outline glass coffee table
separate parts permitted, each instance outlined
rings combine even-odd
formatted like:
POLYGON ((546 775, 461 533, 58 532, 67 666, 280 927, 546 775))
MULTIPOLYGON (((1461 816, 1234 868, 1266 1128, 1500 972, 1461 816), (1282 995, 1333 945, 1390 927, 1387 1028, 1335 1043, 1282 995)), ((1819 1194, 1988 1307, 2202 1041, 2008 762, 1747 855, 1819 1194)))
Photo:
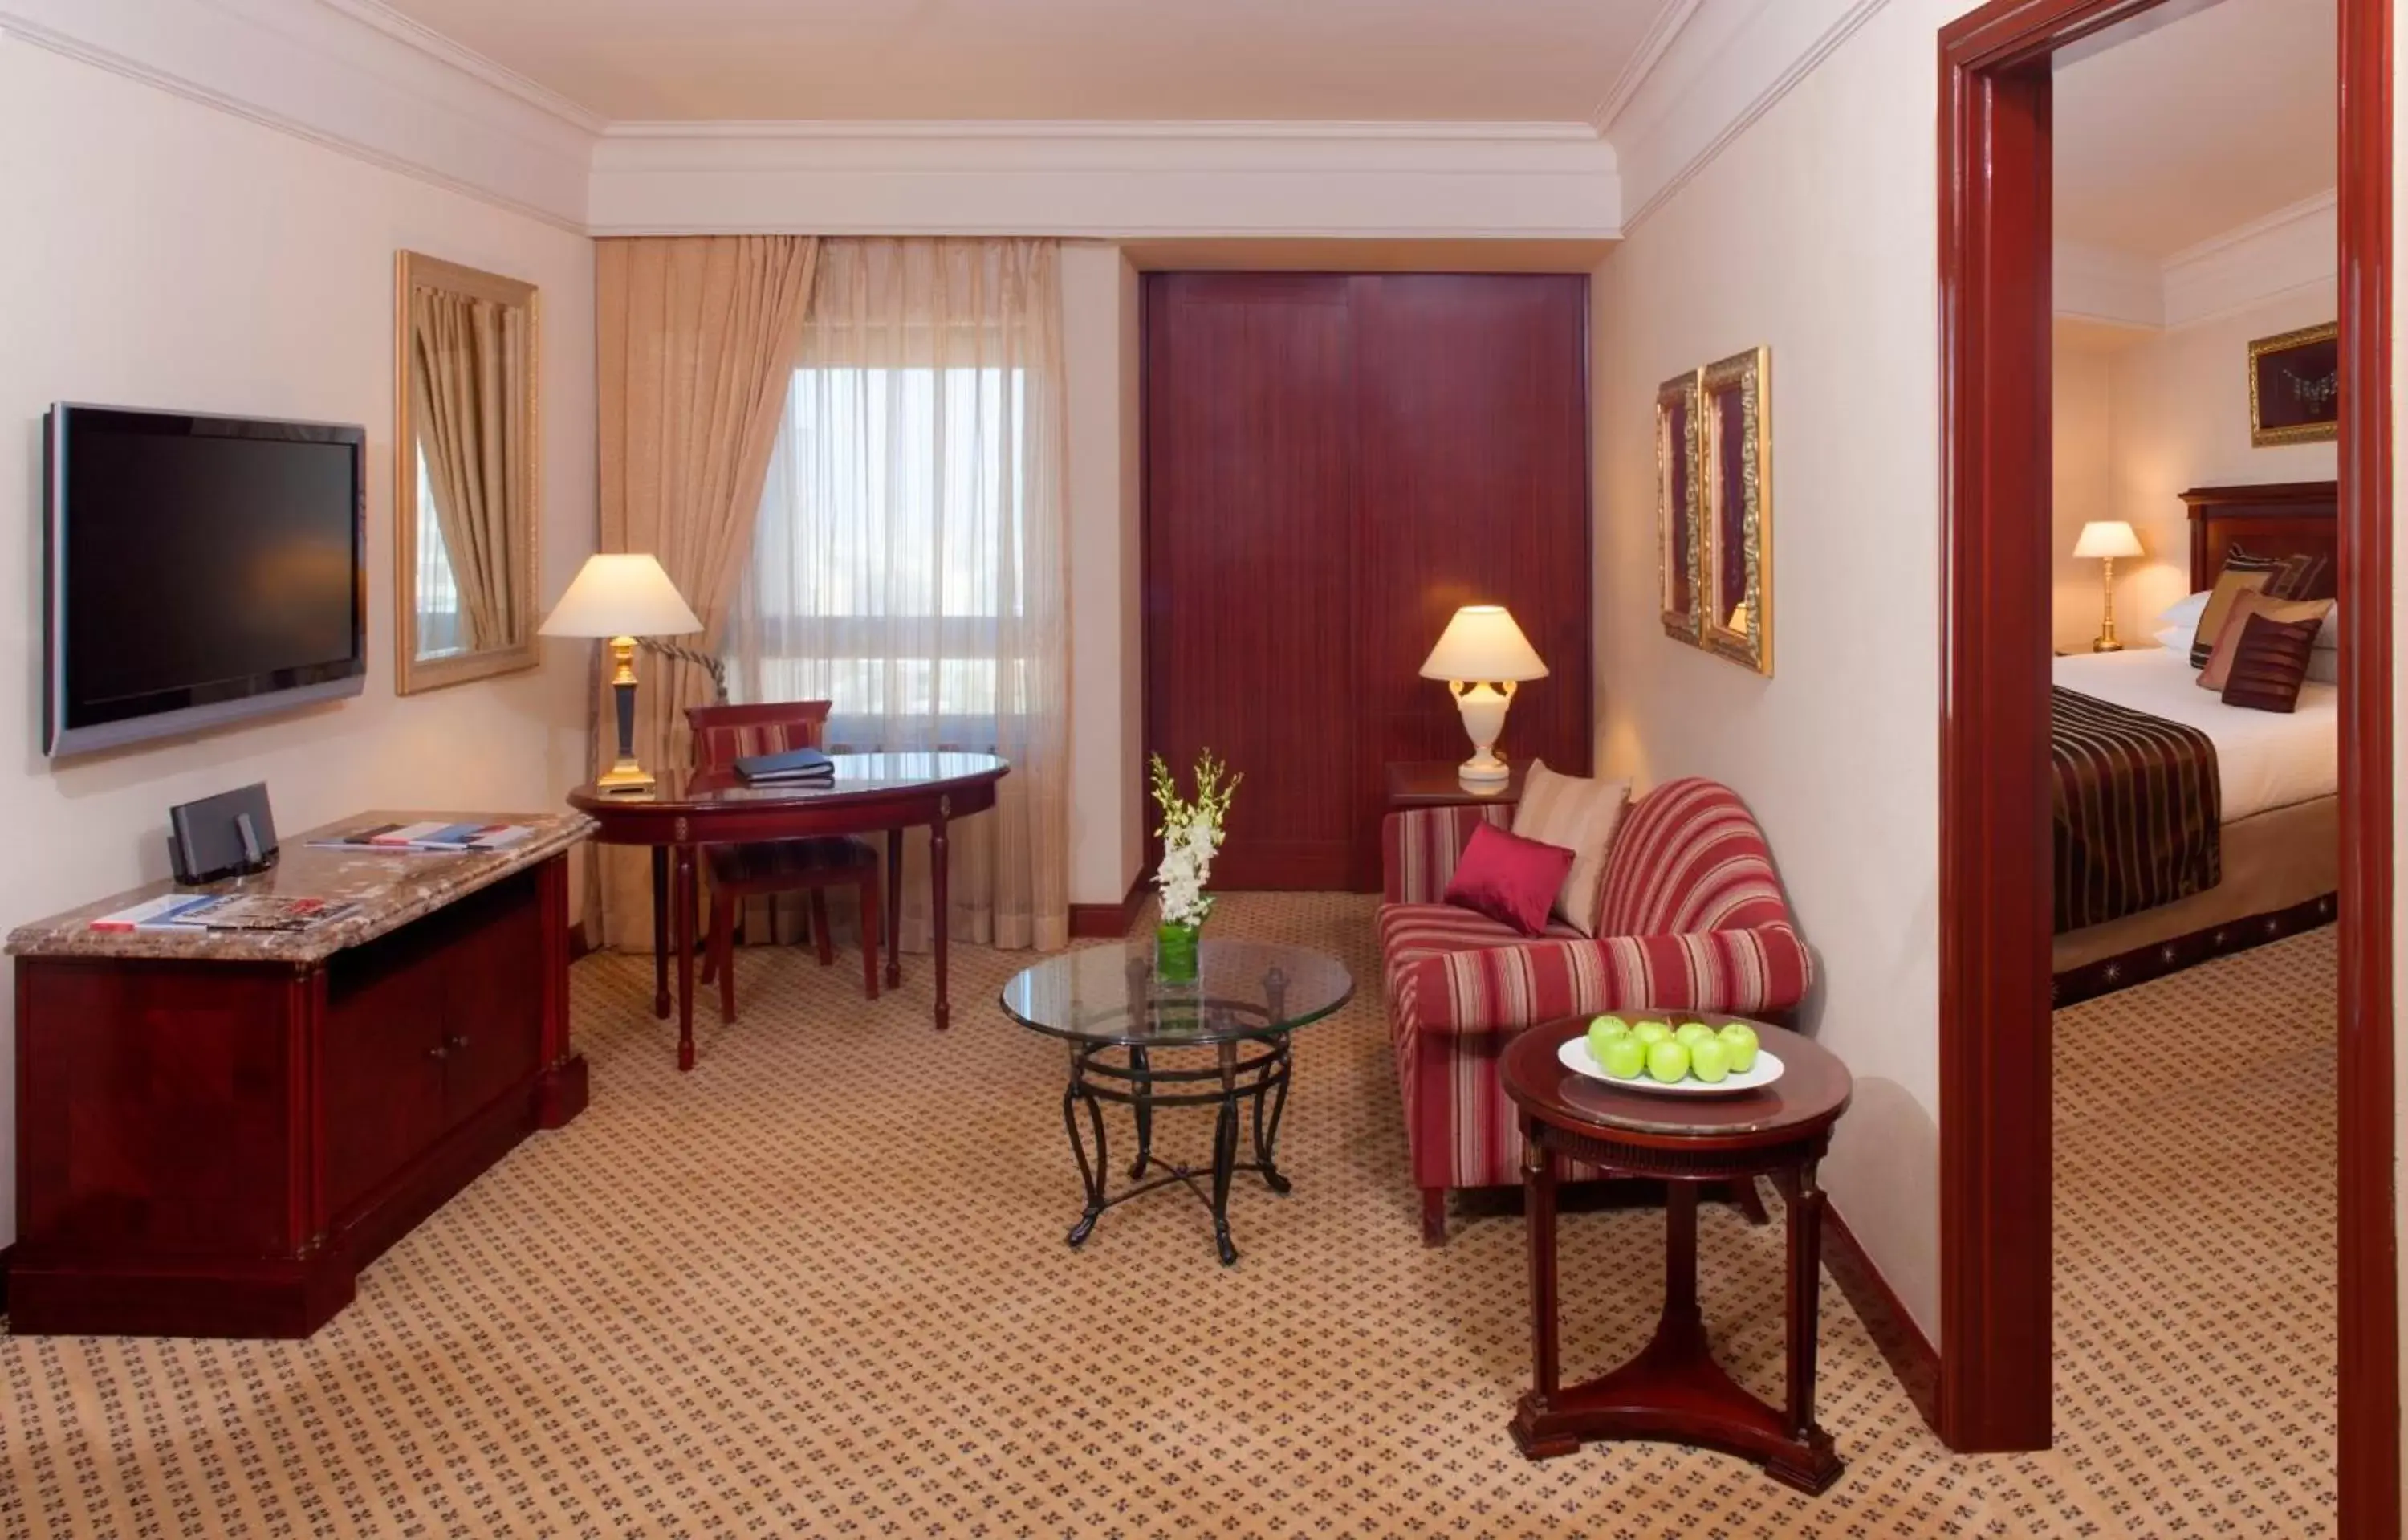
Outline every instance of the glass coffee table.
POLYGON ((1103 1210, 1159 1187, 1182 1185, 1211 1209, 1221 1262, 1237 1261, 1226 1213, 1232 1178, 1240 1171, 1258 1173, 1272 1192, 1285 1194, 1291 1183, 1276 1167, 1275 1147, 1290 1081, 1292 1031, 1338 1011, 1353 995, 1353 978, 1338 959, 1305 948, 1265 943, 1206 940, 1200 944, 1197 980, 1177 984, 1157 978, 1151 939, 1119 947, 1090 947, 1056 957, 1014 975, 1001 993, 1002 1009, 1026 1028, 1068 1041, 1070 1072, 1061 1108, 1085 1190, 1084 1213, 1067 1236, 1074 1248, 1087 1240, 1103 1210), (1153 1153, 1153 1115, 1157 1108, 1207 1105, 1218 1107, 1210 1167, 1170 1164, 1153 1153), (1126 1188, 1111 1194, 1102 1102, 1110 1101, 1132 1107, 1138 1144, 1126 1188), (1251 1160, 1239 1160, 1240 1102, 1251 1101, 1251 1160))

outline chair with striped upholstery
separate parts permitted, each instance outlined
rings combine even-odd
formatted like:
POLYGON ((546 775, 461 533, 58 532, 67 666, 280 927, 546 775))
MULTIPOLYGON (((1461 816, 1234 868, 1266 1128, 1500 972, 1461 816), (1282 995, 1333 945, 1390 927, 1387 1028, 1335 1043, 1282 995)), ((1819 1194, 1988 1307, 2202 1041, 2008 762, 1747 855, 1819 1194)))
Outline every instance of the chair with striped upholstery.
POLYGON ((1523 1029, 1570 1015, 1649 1009, 1780 1016, 1800 1002, 1812 979, 1812 958, 1798 935, 1761 830, 1735 793, 1712 781, 1688 779, 1664 784, 1628 809, 1607 856, 1598 937, 1583 937, 1557 919, 1543 936, 1527 939, 1498 921, 1440 901, 1462 848, 1481 821, 1507 826, 1511 809, 1481 804, 1391 813, 1383 826, 1384 901, 1378 917, 1386 1000, 1426 1243, 1443 1244, 1450 1189, 1519 1185, 1521 1144, 1513 1110, 1496 1070, 1505 1045, 1523 1029))
MULTIPOLYGON (((824 893, 831 886, 854 886, 858 892, 867 996, 878 998, 882 890, 880 852, 864 841, 844 836, 704 847, 712 897, 703 983, 719 982, 722 1020, 734 1021, 733 935, 738 910, 745 899, 794 892, 808 892, 810 923, 819 962, 824 967, 834 960, 824 893)), ((738 758, 822 746, 830 702, 816 701, 691 707, 687 712, 695 766, 703 770, 726 769, 738 758)))

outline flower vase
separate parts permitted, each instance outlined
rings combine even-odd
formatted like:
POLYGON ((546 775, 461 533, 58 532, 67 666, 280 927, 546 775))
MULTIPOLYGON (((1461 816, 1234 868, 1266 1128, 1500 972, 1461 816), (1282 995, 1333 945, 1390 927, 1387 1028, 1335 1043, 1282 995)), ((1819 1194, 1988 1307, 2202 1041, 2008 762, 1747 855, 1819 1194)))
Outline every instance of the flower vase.
POLYGON ((1166 983, 1182 984, 1195 982, 1198 976, 1198 954, 1200 925, 1164 923, 1157 927, 1155 961, 1158 979, 1166 983))

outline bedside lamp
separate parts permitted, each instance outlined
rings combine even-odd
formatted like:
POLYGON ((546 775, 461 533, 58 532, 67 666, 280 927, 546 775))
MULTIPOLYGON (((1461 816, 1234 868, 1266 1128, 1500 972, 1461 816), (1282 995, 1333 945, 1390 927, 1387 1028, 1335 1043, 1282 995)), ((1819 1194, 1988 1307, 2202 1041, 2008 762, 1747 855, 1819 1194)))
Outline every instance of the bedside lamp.
POLYGON ((2102 560, 2103 615, 2101 631, 2092 643, 2093 653, 2110 653, 2124 650, 2115 631, 2113 606, 2113 569, 2115 557, 2142 555, 2143 548, 2129 524, 2124 521, 2093 521, 2085 524, 2072 554, 2078 558, 2098 558, 2102 560))
POLYGON ((538 630, 541 636, 608 639, 612 660, 618 738, 618 759, 596 782, 597 789, 609 794, 637 794, 652 788, 655 778, 641 769, 634 755, 635 655, 638 638, 692 634, 704 628, 656 559, 646 554, 601 554, 591 556, 538 630))
POLYGON ((1447 682, 1476 753, 1459 768, 1460 780, 1471 784, 1499 784, 1510 779, 1509 767, 1493 752, 1518 682, 1546 677, 1548 669, 1502 605, 1473 605, 1458 609, 1419 671, 1422 677, 1447 682))

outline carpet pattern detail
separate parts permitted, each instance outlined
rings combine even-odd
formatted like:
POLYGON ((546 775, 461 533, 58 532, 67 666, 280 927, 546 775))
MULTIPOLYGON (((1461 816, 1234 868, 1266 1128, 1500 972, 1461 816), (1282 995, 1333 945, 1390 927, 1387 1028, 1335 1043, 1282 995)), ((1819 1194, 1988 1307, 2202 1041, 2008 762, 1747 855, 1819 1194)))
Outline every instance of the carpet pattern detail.
MULTIPOLYGON (((1447 1248, 1421 1246, 1364 897, 1227 895, 1212 929, 1322 946, 1355 971, 1355 1002, 1301 1033, 1280 1161, 1296 1191, 1282 1199, 1242 1175, 1230 1202, 1239 1265, 1218 1266, 1204 1208, 1171 1190, 1109 1211, 1082 1252, 1063 1244, 1081 1202, 1059 1111, 1065 1048, 1010 1024, 992 1000, 1025 956, 957 949, 953 1032, 931 1030, 926 959, 909 957, 903 988, 865 1003, 856 971, 782 947, 739 953, 740 1020, 701 1025, 697 1070, 675 1072, 673 1028, 651 1018, 649 962, 604 955, 575 968, 576 1030, 593 1069, 593 1106, 569 1129, 532 1139, 364 1274, 357 1304, 307 1344, 10 1338, 0 1342, 0 1533, 9 1536, 660 1535, 2072 1536, 2331 1533, 2331 933, 2316 932, 2065 1013, 2059 1063, 2076 1066, 2110 1041, 2192 1054, 2178 1091, 2132 1097, 2100 1075, 2068 1075, 2060 1094, 2059 1447, 2042 1456, 1955 1459, 1927 1431, 1835 1286, 1824 1288, 1820 1412, 1849 1468, 1822 1499, 1789 1492, 1739 1461, 1674 1446, 1615 1446, 1534 1466, 1514 1453, 1504 1428, 1528 1374, 1523 1235, 1516 1218, 1460 1221, 1447 1248), (2310 1050, 2285 1067, 2222 1053, 2193 1026, 2282 998, 2321 1002, 2284 1019, 2310 1050)), ((1638 1348, 1660 1300, 1661 1218, 1627 1210, 1565 1216, 1566 1370, 1586 1374, 1638 1348)), ((1702 1215, 1701 1285, 1717 1351, 1744 1385, 1779 1395, 1782 1253, 1776 1225, 1758 1231, 1717 1205, 1702 1215)), ((1210 1113, 1163 1113, 1155 1147, 1172 1159, 1203 1158, 1210 1113)))

